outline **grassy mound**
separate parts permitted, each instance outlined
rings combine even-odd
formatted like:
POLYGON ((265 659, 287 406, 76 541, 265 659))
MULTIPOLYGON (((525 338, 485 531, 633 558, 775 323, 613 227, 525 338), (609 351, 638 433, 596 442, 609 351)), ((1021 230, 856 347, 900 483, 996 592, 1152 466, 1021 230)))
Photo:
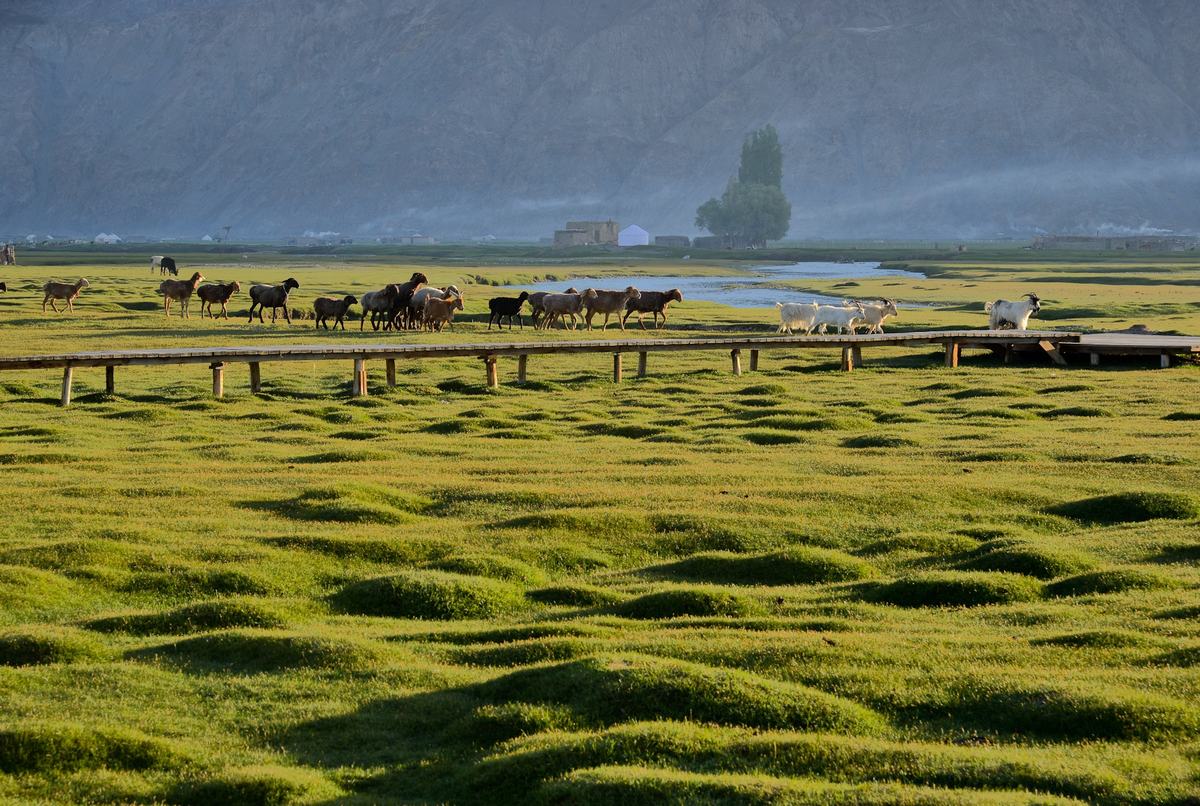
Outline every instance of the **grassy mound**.
POLYGON ((1006 538, 1001 538, 986 542, 957 565, 958 569, 970 571, 989 571, 1014 573, 1046 580, 1085 570, 1093 566, 1093 562, 1083 554, 1045 548, 1006 538))
POLYGON ((896 435, 880 434, 867 434, 843 440, 842 446, 847 448, 856 449, 888 448, 911 447, 919 444, 914 440, 896 435))
POLYGON ((510 703, 499 705, 485 705, 478 708, 458 727, 459 732, 468 735, 475 744, 492 745, 519 737, 554 730, 569 730, 576 727, 574 713, 568 708, 526 703, 510 703))
POLYGON ((186 634, 214 630, 237 628, 277 628, 285 626, 285 619, 272 609, 252 600, 220 599, 187 605, 169 611, 115 615, 92 620, 84 624, 90 629, 102 632, 118 632, 139 635, 168 634, 186 634))
POLYGON ((304 464, 323 464, 346 463, 374 461, 382 461, 389 458, 389 454, 381 451, 343 449, 327 451, 295 457, 294 462, 304 464))
POLYGON ((868 589, 865 594, 866 599, 902 607, 963 607, 1031 601, 1040 597, 1041 585, 1028 577, 1014 574, 973 572, 942 572, 916 575, 900 579, 868 589))
POLYGON ((399 524, 414 522, 416 518, 433 504, 426 498, 376 486, 355 484, 306 489, 293 499, 264 506, 287 517, 297 520, 354 523, 399 524))
POLYGON ((595 650, 589 641, 568 637, 559 638, 518 641, 481 647, 467 647, 455 652, 454 656, 458 662, 475 666, 504 667, 522 666, 551 661, 561 661, 586 656, 595 650))
POLYGON ((42 542, 29 546, 10 548, 0 552, 0 563, 27 566, 50 570, 67 571, 93 565, 114 565, 127 561, 131 553, 128 547, 114 541, 72 539, 52 542, 42 542))
POLYGON ((936 806, 957 806, 968 802, 982 806, 1021 805, 1032 803, 1066 805, 1078 802, 1044 795, 1032 801, 1028 792, 960 791, 885 783, 844 784, 813 780, 783 779, 751 774, 745 775, 719 774, 638 767, 603 767, 573 771, 563 778, 546 784, 541 793, 544 802, 558 804, 587 804, 591 806, 652 806, 665 803, 744 804, 878 804, 936 806))
POLYGON ((493 554, 471 554, 453 556, 436 561, 431 564, 431 568, 465 575, 487 577, 527 585, 543 584, 546 580, 546 575, 542 570, 516 559, 493 554))
POLYGON ((0 633, 0 666, 23 666, 96 660, 104 658, 107 653, 100 643, 85 633, 70 628, 42 626, 35 628, 28 628, 0 633))
POLYGON ((423 545, 409 541, 390 540, 379 538, 367 538, 332 536, 288 535, 269 539, 269 543, 277 546, 292 547, 340 558, 355 558, 372 562, 396 564, 410 564, 424 558, 423 545))
POLYGON ((1085 418, 1114 417, 1114 413, 1107 409, 1091 406, 1071 406, 1052 409, 1044 413, 1045 417, 1053 419, 1068 417, 1085 418))
POLYGON ((228 631, 197 636, 132 652, 129 656, 135 659, 163 659, 195 671, 218 671, 248 674, 300 668, 348 670, 364 669, 379 660, 379 653, 368 643, 346 639, 262 631, 228 631))
POLYGON ((528 592, 528 597, 535 601, 546 604, 580 607, 588 607, 612 605, 622 601, 622 596, 615 592, 592 586, 580 584, 571 584, 546 587, 528 592))
POLYGON ((1170 651, 1154 658, 1153 663, 1157 665, 1172 666, 1191 669, 1200 666, 1200 646, 1189 646, 1170 651))
POLYGON ((634 655, 598 656, 557 665, 518 671, 481 685, 478 692, 495 701, 549 703, 569 706, 588 719, 607 725, 632 719, 687 719, 706 723, 813 730, 832 730, 851 734, 878 733, 885 725, 878 715, 855 702, 800 685, 767 679, 748 672, 715 668, 687 662, 634 655))
POLYGON ((865 556, 874 556, 897 552, 909 551, 940 556, 964 552, 978 546, 978 541, 968 536, 953 534, 913 532, 907 532, 873 541, 858 551, 865 556))
MULTIPOLYGON (((1008 746, 975 747, 807 733, 757 732, 670 722, 623 724, 601 732, 530 736, 503 749, 477 766, 472 784, 505 802, 525 803, 540 782, 558 778, 575 769, 627 764, 827 780, 842 783, 888 780, 906 784, 956 788, 1023 790, 1073 797, 1104 804, 1179 802, 1190 788, 1190 767, 1186 764, 1173 768, 1158 763, 1146 753, 1123 748, 1112 752, 1008 746)), ((963 795, 964 802, 976 802, 976 798, 963 795)))
POLYGON ((804 437, 783 431, 767 429, 757 429, 743 432, 741 436, 747 441, 760 446, 787 445, 799 444, 806 441, 804 437))
POLYGON ((1194 499, 1186 494, 1155 492, 1128 492, 1101 496, 1064 503, 1048 508, 1049 513, 1073 519, 1082 523, 1100 525, 1147 521, 1157 519, 1191 519, 1200 516, 1200 512, 1194 499))
POLYGON ((519 588, 503 581, 435 571, 409 571, 394 575, 367 579, 349 585, 333 597, 333 603, 345 612, 366 615, 427 619, 472 619, 489 618, 516 611, 524 605, 524 598, 519 588))
POLYGON ((1157 694, 1110 685, 1093 689, 1058 686, 1032 686, 1013 682, 973 679, 953 693, 948 708, 957 720, 975 723, 983 729, 1062 741, 1101 740, 1157 743, 1193 739, 1200 734, 1200 712, 1188 703, 1157 694))
POLYGON ((174 767, 181 763, 180 757, 165 743, 134 731, 113 728, 91 729, 72 724, 21 724, 16 726, 0 727, 0 772, 15 774, 35 772, 64 772, 84 769, 139 770, 174 767))
POLYGON ((673 563, 659 565, 644 569, 644 573, 658 577, 723 584, 766 585, 792 585, 851 581, 869 578, 877 574, 875 567, 867 562, 840 551, 811 547, 794 547, 782 551, 750 556, 724 552, 698 554, 673 563))
POLYGON ((1032 639, 1030 643, 1036 646, 1057 646, 1075 648, 1091 648, 1106 649, 1147 646, 1156 643, 1144 635, 1124 630, 1090 630, 1075 633, 1032 639))
POLYGON ((135 573, 122 583, 121 590, 131 593, 148 593, 175 597, 217 595, 265 595, 272 591, 270 583, 238 569, 201 567, 203 568, 181 568, 168 571, 149 571, 135 573))
POLYGON ((1178 587, 1179 582, 1152 571, 1138 568, 1112 568, 1083 573, 1060 580, 1046 586, 1046 594, 1051 597, 1058 598, 1097 594, 1117 593, 1138 590, 1157 590, 1178 587))
POLYGON ((258 766, 219 772, 207 777, 192 778, 171 789, 169 802, 188 806, 285 806, 298 803, 329 802, 344 794, 338 787, 317 772, 295 767, 258 766))
POLYGON ((39 611, 73 605, 79 598, 79 590, 70 580, 55 572, 12 566, 0 566, 0 610, 11 614, 20 611, 39 611))
POLYGON ((650 520, 654 532, 660 536, 655 547, 658 552, 678 554, 709 550, 743 552, 761 550, 773 543, 773 538, 750 525, 736 521, 688 515, 671 514, 654 516, 650 520))
POLYGON ((614 606, 610 612, 629 618, 642 619, 659 619, 686 616, 725 616, 736 617, 754 615, 763 612, 762 606, 752 599, 734 592, 717 588, 680 588, 642 595, 614 606))

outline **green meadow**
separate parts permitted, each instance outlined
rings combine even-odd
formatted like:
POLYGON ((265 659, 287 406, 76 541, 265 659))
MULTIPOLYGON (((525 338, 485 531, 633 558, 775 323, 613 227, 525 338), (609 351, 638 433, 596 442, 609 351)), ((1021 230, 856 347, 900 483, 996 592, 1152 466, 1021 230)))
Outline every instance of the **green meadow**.
MULTIPOLYGON (((479 360, 400 361, 394 389, 370 366, 371 396, 352 400, 350 362, 263 364, 263 393, 251 396, 244 365, 227 369, 225 399, 213 400, 207 366, 117 368, 115 395, 105 394, 103 370, 77 369, 75 405, 58 407, 59 371, 0 372, 0 803, 290 804, 294 803, 1189 804, 1200 796, 1200 370, 1189 362, 1164 371, 1143 360, 1057 368, 1033 353, 1011 363, 974 351, 953 371, 930 348, 866 350, 864 369, 843 374, 835 350, 766 351, 758 372, 732 377, 725 353, 651 354, 648 377, 612 384, 609 356, 531 356, 527 383, 501 358, 499 390, 488 390, 479 360)), ((165 319, 146 258, 128 253, 27 255, 0 275, 0 354, 169 346, 599 338, 601 333, 486 331, 486 299, 550 277, 727 272, 722 260, 436 256, 192 255, 180 270, 243 283, 227 321, 165 319), (443 334, 314 331, 312 322, 247 324, 248 284, 299 279, 291 307, 404 280, 415 269, 465 290, 466 312, 443 334), (41 314, 41 282, 90 280, 71 315, 41 314)), ((1037 290, 1047 305, 1039 326, 1200 332, 1200 260, 1102 257, 1056 261, 1016 251, 996 256, 900 260, 925 276, 810 282, 805 290, 929 304, 902 311, 895 328, 984 327, 983 300, 1037 290)), ((775 332, 776 313, 685 301, 657 337, 775 332)))

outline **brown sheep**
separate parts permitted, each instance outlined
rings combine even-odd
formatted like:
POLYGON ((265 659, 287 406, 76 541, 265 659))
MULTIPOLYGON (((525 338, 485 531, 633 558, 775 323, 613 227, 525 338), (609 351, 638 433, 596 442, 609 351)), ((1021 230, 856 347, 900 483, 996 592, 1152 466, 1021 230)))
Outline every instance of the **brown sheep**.
POLYGON ((66 310, 73 313, 73 302, 79 295, 81 290, 90 285, 86 278, 81 278, 74 284, 69 284, 51 281, 47 282, 43 285, 44 297, 42 308, 44 314, 48 302, 53 310, 57 313, 63 312, 55 306, 55 300, 66 300, 66 310))
POLYGON ((335 321, 334 330, 340 324, 344 332, 345 328, 344 318, 351 306, 358 304, 358 299, 352 295, 348 295, 341 299, 337 299, 324 297, 314 300, 313 307, 315 318, 315 327, 320 328, 323 324, 326 330, 329 330, 328 319, 332 317, 335 321))
POLYGON ((169 317, 169 309, 172 299, 180 302, 180 316, 186 318, 191 318, 188 311, 190 300, 199 285, 204 279, 200 272, 195 272, 188 281, 176 280, 166 280, 161 283, 157 292, 163 296, 164 304, 164 314, 169 317))
POLYGON ((430 295, 425 301, 422 318, 422 326, 432 331, 440 332, 446 323, 452 323, 453 315, 456 310, 463 310, 463 300, 461 296, 452 296, 442 299, 430 295))
POLYGON ((212 313, 211 308, 213 304, 220 304, 224 318, 228 319, 227 305, 232 296, 240 290, 240 282, 234 281, 227 284, 211 284, 200 286, 196 291, 197 296, 201 299, 201 314, 203 319, 206 310, 211 317, 216 318, 212 313))
POLYGON ((656 291, 641 292, 640 297, 635 299, 630 299, 626 304, 626 311, 622 320, 622 326, 626 322, 631 314, 636 313, 639 326, 644 330, 643 316, 647 312, 652 313, 655 329, 659 327, 657 316, 662 315, 662 325, 665 329, 667 318, 667 308, 672 301, 683 302, 682 293, 678 288, 666 292, 656 291))
POLYGON ((602 330, 606 328, 611 315, 616 314, 622 330, 624 330, 624 321, 620 318, 630 300, 640 300, 641 294, 634 286, 629 286, 623 291, 605 290, 597 291, 595 297, 584 304, 587 310, 585 317, 588 330, 592 330, 592 320, 597 313, 604 313, 605 319, 602 330))

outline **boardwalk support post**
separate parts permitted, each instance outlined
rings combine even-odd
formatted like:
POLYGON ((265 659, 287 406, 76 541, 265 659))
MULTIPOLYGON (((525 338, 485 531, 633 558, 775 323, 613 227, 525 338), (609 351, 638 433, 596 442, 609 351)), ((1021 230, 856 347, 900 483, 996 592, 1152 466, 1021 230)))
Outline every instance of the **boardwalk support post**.
POLYGON ((854 349, 849 346, 844 346, 842 349, 841 367, 843 371, 849 372, 854 370, 855 364, 854 349))
POLYGON ((960 354, 961 350, 960 345, 957 341, 950 340, 945 343, 945 366, 951 368, 957 368, 959 365, 960 354))
POLYGON ((638 378, 645 378, 647 374, 648 352, 642 351, 644 352, 639 352, 638 369, 638 378))
POLYGON ((352 393, 352 397, 364 397, 368 395, 367 384, 367 375, 365 363, 365 359, 357 358, 354 361, 354 379, 352 393))
POLYGON ((115 366, 111 365, 107 365, 105 368, 106 390, 106 394, 111 395, 115 394, 115 366))
POLYGON ((1099 366, 1101 362, 1100 355, 1098 352, 1091 352, 1089 355, 1089 362, 1092 367, 1099 366))
POLYGON ((385 361, 386 375, 386 383, 389 388, 394 388, 396 385, 396 361, 394 358, 390 358, 385 361))
POLYGON ((517 374, 518 378, 518 382, 524 384, 527 380, 527 374, 528 354, 520 354, 518 357, 518 369, 517 374))
POLYGON ((70 406, 72 393, 73 373, 73 368, 69 365, 64 368, 62 385, 61 398, 60 402, 62 407, 70 406))
POLYGON ((613 353, 613 383, 621 383, 622 379, 622 353, 613 353))
POLYGON ((484 361, 486 370, 486 382, 488 388, 497 388, 499 385, 498 381, 497 360, 496 356, 490 354, 484 357, 484 361))
POLYGON ((1160 368, 1167 369, 1165 368, 1170 368, 1172 358, 1170 353, 1164 352, 1160 354, 1160 368))
POLYGON ((258 362, 249 362, 250 384, 250 389, 252 394, 259 394, 261 391, 261 364, 258 362))
POLYGON ((741 376, 742 372, 741 363, 741 351, 738 349, 733 349, 730 354, 731 356, 732 370, 733 376, 741 376))
POLYGON ((215 362, 209 365, 212 371, 212 380, 213 396, 216 398, 223 398, 224 386, 224 372, 225 362, 215 362))
POLYGON ((750 372, 756 372, 759 368, 759 357, 760 351, 756 349, 752 349, 750 352, 750 372))
POLYGON ((1038 343, 1041 348, 1050 358, 1056 365, 1063 366, 1068 366, 1067 362, 1059 350, 1057 344, 1048 340, 1042 340, 1038 343))
POLYGON ((852 346, 852 352, 851 357, 855 367, 861 367, 863 363, 861 346, 852 346))

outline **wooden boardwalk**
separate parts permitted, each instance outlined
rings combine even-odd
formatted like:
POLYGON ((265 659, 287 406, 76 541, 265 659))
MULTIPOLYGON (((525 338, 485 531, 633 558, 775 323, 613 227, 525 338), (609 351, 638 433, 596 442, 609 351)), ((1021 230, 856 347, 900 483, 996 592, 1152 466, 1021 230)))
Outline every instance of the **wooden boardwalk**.
POLYGON ((518 381, 526 381, 529 355, 607 353, 613 355, 613 381, 622 381, 624 353, 638 353, 638 377, 647 375, 649 353, 689 351, 729 351, 734 375, 742 374, 742 353, 749 353, 749 370, 758 370, 760 352, 772 350, 841 349, 842 369, 849 371, 861 363, 863 348, 933 345, 944 347, 946 367, 957 367, 963 347, 1002 350, 1006 356, 1016 349, 1039 349, 1058 365, 1066 365, 1063 352, 1134 355, 1200 353, 1200 339, 1116 334, 1089 335, 1060 331, 1011 331, 952 330, 877 334, 735 338, 679 338, 475 343, 437 345, 396 343, 283 345, 240 347, 209 347, 80 352, 59 354, 0 357, 0 371, 63 368, 62 405, 70 405, 75 368, 106 368, 106 391, 115 392, 115 367, 208 364, 212 371, 214 396, 223 396, 225 369, 230 363, 247 363, 252 393, 261 391, 261 364, 285 361, 353 361, 353 395, 367 395, 367 361, 384 361, 388 386, 396 385, 396 361, 464 357, 482 359, 489 387, 499 384, 497 364, 500 357, 516 357, 518 381))

